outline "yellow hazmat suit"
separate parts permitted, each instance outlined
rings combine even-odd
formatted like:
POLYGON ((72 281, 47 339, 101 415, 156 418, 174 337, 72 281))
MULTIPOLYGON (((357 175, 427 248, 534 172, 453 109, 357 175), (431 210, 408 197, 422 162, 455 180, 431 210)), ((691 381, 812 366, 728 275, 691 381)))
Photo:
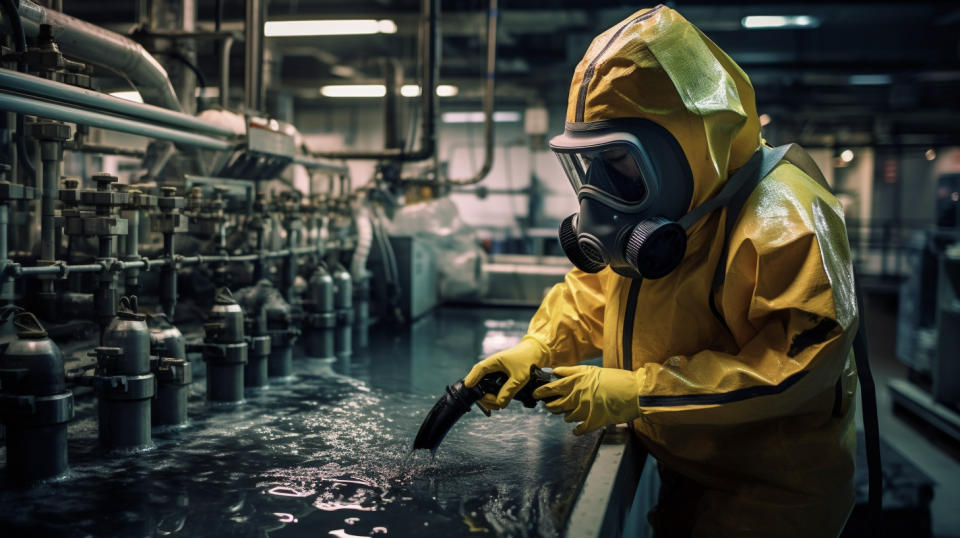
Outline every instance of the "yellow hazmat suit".
MULTIPOLYGON (((854 443, 853 406, 856 376, 850 351, 858 320, 850 254, 841 208, 833 195, 795 165, 784 161, 762 181, 745 203, 727 244, 724 281, 712 298, 723 323, 710 310, 713 276, 723 251, 725 209, 712 212, 688 229, 688 245, 682 263, 667 276, 654 280, 629 280, 606 269, 593 275, 574 269, 548 294, 530 324, 517 370, 522 372, 526 365, 567 366, 602 353, 604 369, 624 369, 607 382, 590 367, 560 369, 565 382, 593 388, 580 391, 603 411, 605 392, 636 390, 636 408, 609 410, 607 419, 583 424, 581 431, 615 421, 626 412, 640 440, 668 471, 659 506, 650 517, 659 536, 830 536, 839 534, 853 506, 854 443)), ((596 38, 574 73, 566 119, 568 129, 617 118, 645 118, 665 127, 680 143, 694 175, 691 209, 709 199, 761 146, 760 130, 752 86, 743 71, 708 38, 671 8, 660 6, 637 12, 596 38)), ((468 384, 489 368, 482 363, 468 377, 468 384)), ((507 402, 487 396, 483 403, 496 408, 507 402)))

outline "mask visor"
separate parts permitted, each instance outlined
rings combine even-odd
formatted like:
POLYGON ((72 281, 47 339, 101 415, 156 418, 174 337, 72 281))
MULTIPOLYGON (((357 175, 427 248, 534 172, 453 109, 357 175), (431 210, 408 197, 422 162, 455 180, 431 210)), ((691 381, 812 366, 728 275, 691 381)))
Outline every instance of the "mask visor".
POLYGON ((585 186, 590 186, 592 191, 597 191, 610 196, 620 202, 635 203, 641 202, 649 190, 648 185, 654 170, 653 166, 636 137, 624 131, 604 134, 566 133, 553 138, 549 144, 557 156, 575 192, 579 194, 585 186), (599 165, 604 170, 596 170, 599 165), (595 167, 591 173, 591 166, 595 167))

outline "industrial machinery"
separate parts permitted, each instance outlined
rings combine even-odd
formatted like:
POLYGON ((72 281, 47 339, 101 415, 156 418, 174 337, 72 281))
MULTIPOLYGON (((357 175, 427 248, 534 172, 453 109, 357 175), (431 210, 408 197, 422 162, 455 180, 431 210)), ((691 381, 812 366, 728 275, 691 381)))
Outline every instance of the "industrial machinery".
POLYGON ((215 416, 256 412, 256 405, 316 381, 317 364, 349 365, 372 342, 367 329, 378 320, 409 321, 437 305, 435 279, 426 278, 404 296, 404 282, 387 222, 411 183, 437 196, 455 185, 476 183, 490 171, 493 157, 493 72, 497 9, 494 1, 489 12, 487 75, 484 80, 485 161, 477 175, 467 179, 443 178, 434 160, 436 149, 439 0, 422 0, 417 39, 419 144, 406 144, 400 137, 401 70, 388 71, 384 150, 309 150, 289 115, 279 115, 267 95, 263 40, 265 1, 248 0, 243 30, 221 28, 222 13, 214 30, 198 28, 196 2, 151 0, 139 3, 139 24, 126 35, 96 26, 56 10, 60 2, 0 1, 0 423, 0 440, 6 455, 5 469, 11 480, 29 482, 65 475, 73 416, 96 424, 93 454, 110 462, 153 457, 171 449, 171 435, 186 443, 215 416), (197 47, 213 45, 220 59, 219 107, 202 110, 195 60, 197 47), (230 99, 230 46, 241 39, 244 46, 243 99, 230 99), (346 159, 375 160, 376 172, 367 184, 355 190, 346 159), (123 99, 101 90, 105 84, 130 83, 142 102, 123 99), (405 162, 431 163, 434 168, 404 176, 405 162), (412 313, 400 303, 424 305, 412 313))
MULTIPOLYGON (((252 1, 245 31, 196 31, 194 2, 148 2, 154 20, 123 36, 28 0, 2 4, 3 52, 0 68, 0 302, 4 325, 0 358, 0 414, 10 476, 31 481, 66 471, 67 424, 74 415, 74 397, 93 400, 103 449, 137 451, 153 447, 153 429, 188 426, 188 406, 195 380, 205 384, 208 402, 243 402, 245 388, 269 390, 268 381, 294 377, 300 333, 310 336, 306 348, 332 360, 348 361, 358 346, 365 345, 371 287, 366 253, 356 244, 372 242, 372 228, 355 217, 368 199, 352 190, 346 165, 309 154, 293 125, 272 118, 266 106, 262 63, 263 3, 252 1), (247 50, 243 104, 237 107, 229 99, 229 62, 223 67, 222 108, 197 115, 196 77, 183 76, 183 65, 172 65, 161 41, 189 54, 203 40, 220 43, 229 54, 229 43, 242 37, 247 50), (121 99, 97 90, 102 80, 114 80, 118 71, 130 80, 144 103, 121 99), (109 131, 148 139, 146 150, 102 142, 109 131), (293 186, 294 169, 310 177, 308 193, 293 186), (180 9, 183 28, 156 15, 180 9), (141 160, 136 173, 116 164, 141 160), (314 190, 326 177, 329 190, 314 190), (162 62, 147 49, 157 47, 162 62)), ((422 24, 435 29, 436 16, 422 24)))
POLYGON ((955 207, 950 205, 948 227, 919 233, 913 238, 910 247, 911 276, 901 284, 897 324, 897 343, 896 352, 898 359, 909 367, 909 378, 892 380, 889 386, 895 405, 908 411, 954 439, 960 441, 960 364, 956 359, 960 346, 960 337, 956 330, 960 317, 960 237, 953 227, 955 207))

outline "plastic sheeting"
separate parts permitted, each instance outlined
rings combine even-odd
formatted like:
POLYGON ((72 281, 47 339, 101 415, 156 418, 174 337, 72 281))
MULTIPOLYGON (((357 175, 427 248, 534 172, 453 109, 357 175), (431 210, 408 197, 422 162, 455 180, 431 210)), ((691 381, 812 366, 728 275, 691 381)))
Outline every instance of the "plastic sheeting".
POLYGON ((389 226, 389 234, 394 235, 409 235, 420 239, 433 253, 437 264, 438 284, 438 295, 441 300, 446 300, 477 296, 485 294, 487 289, 487 278, 483 271, 483 265, 486 260, 486 254, 478 244, 474 229, 462 219, 456 206, 448 197, 406 206, 397 212, 389 226))

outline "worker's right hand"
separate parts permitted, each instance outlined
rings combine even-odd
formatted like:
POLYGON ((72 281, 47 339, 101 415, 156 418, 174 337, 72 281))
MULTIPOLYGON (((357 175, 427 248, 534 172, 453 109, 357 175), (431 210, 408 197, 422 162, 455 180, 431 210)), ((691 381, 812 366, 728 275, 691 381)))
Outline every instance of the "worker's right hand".
POLYGON ((479 402, 484 408, 491 410, 498 410, 506 407, 511 399, 530 380, 530 366, 544 366, 548 358, 548 350, 533 338, 525 337, 520 343, 513 347, 495 354, 476 364, 464 379, 465 387, 473 387, 486 375, 496 372, 505 372, 509 377, 497 395, 485 394, 479 402))

